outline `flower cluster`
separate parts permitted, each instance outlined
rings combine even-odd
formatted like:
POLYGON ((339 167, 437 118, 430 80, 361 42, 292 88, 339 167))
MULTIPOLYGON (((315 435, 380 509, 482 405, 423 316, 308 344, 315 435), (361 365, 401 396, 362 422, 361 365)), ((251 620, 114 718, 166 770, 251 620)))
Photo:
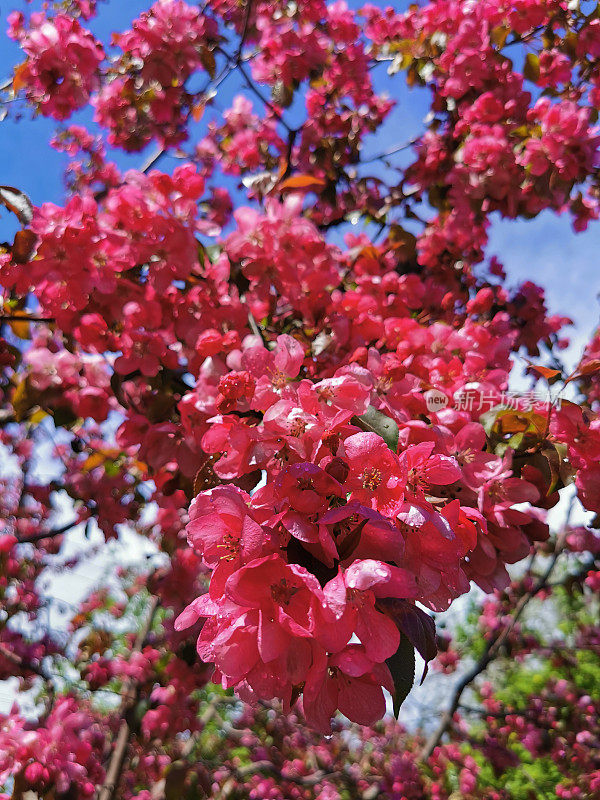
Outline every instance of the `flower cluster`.
MULTIPOLYGON (((220 379, 219 391, 228 412, 214 418, 201 442, 203 450, 218 457, 211 469, 220 479, 233 480, 258 469, 266 472, 266 485, 248 495, 236 486, 217 486, 198 495, 191 505, 187 537, 212 572, 209 594, 198 599, 179 617, 179 627, 207 618, 197 646, 202 659, 214 662, 224 686, 235 686, 244 696, 283 697, 288 704, 303 685, 306 718, 324 731, 337 706, 353 720, 366 724, 382 716, 385 706, 381 688, 392 688, 385 661, 398 651, 404 616, 417 615, 415 599, 439 611, 468 589, 470 576, 487 588, 505 585, 503 561, 519 559, 528 552, 529 542, 522 529, 538 520, 534 514, 513 508, 521 502, 535 503, 540 494, 534 484, 511 475, 510 460, 485 452, 485 430, 466 413, 452 410, 440 413, 434 434, 427 426, 402 425, 402 413, 412 404, 426 402, 410 389, 410 375, 418 372, 418 350, 409 369, 401 369, 397 354, 383 359, 373 351, 367 366, 350 365, 317 383, 298 375, 306 367, 304 350, 294 338, 282 334, 271 352, 260 343, 241 352, 240 370, 220 379), (398 455, 378 433, 361 431, 361 420, 368 419, 387 411, 400 424, 398 455)), ((543 538, 548 534, 532 525, 530 535, 543 538)))
POLYGON ((93 797, 96 786, 104 779, 104 772, 101 762, 101 747, 104 741, 104 734, 94 714, 89 710, 84 709, 74 697, 65 696, 56 701, 52 710, 42 726, 36 727, 35 731, 29 730, 25 719, 15 709, 7 717, 0 717, 0 783, 12 777, 16 785, 38 793, 42 796, 52 790, 62 794, 75 790, 78 796, 86 798, 93 797))
MULTIPOLYGON (((600 515, 599 346, 595 336, 576 371, 567 377, 559 369, 567 317, 549 313, 539 274, 511 288, 501 262, 487 251, 492 218, 529 219, 545 211, 569 212, 578 231, 599 217, 597 109, 600 105, 600 23, 579 4, 553 0, 447 0, 410 7, 405 11, 319 0, 211 0, 200 8, 180 0, 158 0, 102 45, 82 25, 96 13, 93 0, 65 0, 58 10, 11 15, 9 33, 25 54, 7 94, 60 121, 89 104, 105 133, 93 135, 78 123, 58 133, 51 144, 68 158, 66 199, 34 208, 16 188, 0 186, 0 210, 15 214, 22 227, 0 253, 0 676, 17 675, 22 689, 39 688, 47 704, 36 726, 11 713, 3 723, 0 781, 41 796, 87 796, 115 757, 115 731, 127 729, 128 743, 112 795, 147 800, 163 787, 165 796, 233 796, 335 800, 346 795, 446 799, 453 794, 504 800, 525 758, 538 760, 562 797, 591 797, 598 789, 592 677, 585 654, 599 645, 592 614, 569 636, 581 653, 555 657, 569 687, 546 671, 542 690, 501 697, 484 689, 486 730, 448 719, 449 741, 418 766, 417 741, 407 744, 392 725, 360 733, 364 744, 352 751, 340 735, 327 744, 301 722, 321 732, 340 729, 336 709, 357 722, 378 725, 389 689, 398 706, 413 681, 416 649, 428 664, 436 654, 434 615, 446 609, 474 583, 488 594, 471 639, 476 660, 500 635, 517 668, 554 646, 510 613, 530 596, 556 597, 532 572, 518 592, 507 568, 530 555, 552 558, 547 514, 570 482, 585 509, 600 515), (67 643, 48 632, 42 573, 48 568, 68 570, 85 557, 62 547, 65 533, 77 525, 102 535, 98 550, 109 553, 127 525, 158 549, 135 577, 118 570, 119 598, 103 587, 74 613, 67 643), (532 401, 527 409, 505 405, 516 360, 526 353, 532 390, 566 381, 581 391, 578 404, 532 401), (405 128, 393 101, 399 81, 420 92, 428 110, 423 129, 409 141, 384 134, 405 128), (142 167, 124 172, 108 159, 108 145, 135 152, 155 139, 161 148, 151 164, 169 153, 181 159, 171 172, 142 167), (96 737, 98 716, 81 697, 119 695, 96 737), (256 698, 281 700, 290 717, 257 709, 256 698), (561 736, 561 706, 570 706, 574 736, 561 736), (231 759, 204 760, 226 735, 231 759), (574 656, 587 682, 584 689, 573 677, 574 656), (253 702, 243 709, 222 688, 253 702), (219 719, 221 697, 235 709, 219 719), (66 501, 73 516, 55 523, 66 501), (157 611, 142 624, 144 601, 157 611), (186 628, 197 624, 197 652, 186 628), (217 688, 204 689, 210 669, 217 688), (68 732, 57 746, 59 723, 68 732)), ((578 562, 567 575, 574 618, 598 587, 597 539, 588 526, 559 539, 555 556, 578 562)), ((454 671, 466 648, 443 637, 440 667, 454 671)))
POLYGON ((185 85, 191 75, 201 68, 213 73, 214 63, 213 47, 217 40, 217 22, 203 15, 198 9, 182 0, 157 0, 152 7, 135 21, 131 30, 117 36, 113 42, 123 51, 121 57, 112 67, 112 73, 95 100, 96 120, 110 130, 109 143, 130 150, 139 150, 153 138, 157 138, 166 146, 177 145, 186 138, 186 124, 193 99, 185 85))
POLYGON ((99 67, 104 59, 104 50, 100 42, 72 16, 62 13, 50 18, 41 12, 32 14, 27 26, 22 15, 15 12, 10 15, 9 35, 18 41, 27 57, 26 61, 19 67, 15 79, 15 89, 24 87, 28 99, 42 114, 61 120, 68 118, 75 110, 82 107, 89 101, 91 93, 98 89, 100 84, 99 67))

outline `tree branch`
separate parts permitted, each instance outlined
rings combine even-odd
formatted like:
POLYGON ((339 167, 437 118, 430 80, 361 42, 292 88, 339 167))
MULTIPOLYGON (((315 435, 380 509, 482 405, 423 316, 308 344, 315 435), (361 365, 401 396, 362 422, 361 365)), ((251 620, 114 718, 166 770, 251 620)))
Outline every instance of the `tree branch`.
POLYGON ((162 146, 149 157, 140 168, 140 172, 147 173, 152 167, 156 165, 161 158, 166 154, 166 149, 162 146))
POLYGON ((261 91, 257 88, 244 66, 240 61, 237 66, 244 79, 247 86, 273 114, 289 133, 293 130, 284 119, 282 115, 269 99, 265 97, 261 91))
MULTIPOLYGON (((208 92, 213 91, 223 82, 234 69, 234 65, 229 63, 229 56, 227 56, 228 62, 218 75, 213 79, 199 92, 199 96, 207 95, 208 92)), ((168 148, 164 147, 160 147, 146 160, 139 169, 143 173, 147 173, 152 167, 156 165, 161 158, 167 154, 168 148)))
POLYGON ((369 163, 386 158, 397 153, 410 148, 420 140, 422 136, 416 136, 403 144, 392 147, 378 154, 364 158, 359 162, 363 164, 369 163))
POLYGON ((247 0, 245 17, 244 20, 243 27, 239 43, 235 60, 238 65, 242 59, 242 51, 244 44, 246 40, 249 29, 249 25, 253 2, 253 0, 247 0))
POLYGON ((34 534, 18 539, 18 544, 35 543, 39 541, 61 535, 67 532, 83 522, 80 520, 74 520, 58 528, 34 534))
MULTIPOLYGON (((117 791, 125 761, 130 734, 130 726, 125 717, 127 712, 136 701, 136 683, 132 681, 126 681, 123 691, 123 699, 120 711, 122 719, 107 770, 105 780, 97 795, 97 800, 114 800, 118 797, 117 791)), ((132 652, 137 652, 141 651, 152 624, 158 604, 158 597, 152 596, 150 603, 146 621, 138 633, 132 652)))
POLYGON ((549 578, 553 571, 559 557, 565 546, 567 532, 565 529, 557 538, 555 548, 547 568, 532 588, 522 596, 516 606, 509 622, 497 635, 489 641, 483 654, 470 670, 463 676, 456 686, 452 694, 450 703, 442 718, 438 727, 430 736, 420 754, 420 759, 425 762, 431 755, 434 749, 439 745, 442 738, 451 726, 454 715, 458 709, 463 692, 487 667, 498 655, 524 610, 531 599, 547 586, 549 578))
POLYGON ((0 315, 0 323, 11 322, 48 322, 52 323, 55 322, 55 319, 50 317, 43 317, 20 315, 0 315))

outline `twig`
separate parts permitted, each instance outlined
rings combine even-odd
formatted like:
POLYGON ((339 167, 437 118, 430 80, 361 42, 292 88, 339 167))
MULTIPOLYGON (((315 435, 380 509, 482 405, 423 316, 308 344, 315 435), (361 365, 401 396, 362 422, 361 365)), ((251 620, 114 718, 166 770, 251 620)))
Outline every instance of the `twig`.
MULTIPOLYGON (((132 681, 127 681, 124 686, 123 693, 123 700, 121 706, 121 713, 122 719, 107 770, 105 779, 96 796, 98 800, 114 800, 118 797, 117 791, 125 761, 131 731, 130 726, 126 719, 126 713, 136 700, 136 683, 132 681)), ((152 596, 150 603, 146 621, 138 633, 132 652, 137 652, 141 651, 153 621, 158 604, 158 597, 152 596)))
POLYGON ((534 38, 537 34, 543 31, 545 27, 544 25, 540 25, 533 29, 529 33, 522 35, 516 35, 509 41, 504 43, 500 50, 516 44, 523 44, 527 43, 530 39, 534 38))
POLYGON ((267 343, 264 336, 255 319, 251 311, 248 311, 248 323, 251 330, 254 335, 260 337, 261 340, 264 346, 267 347, 267 343))
POLYGON ((74 520, 56 529, 51 529, 47 531, 34 534, 18 539, 18 544, 31 543, 61 535, 67 532, 81 523, 81 520, 74 520))
POLYGON ((55 322, 55 319, 50 317, 42 317, 19 315, 0 315, 0 323, 11 322, 51 322, 51 323, 55 322))
POLYGON ((369 156, 361 160, 361 163, 369 163, 388 157, 411 147, 419 141, 421 137, 419 136, 414 137, 404 144, 395 146, 373 156, 369 156))
POLYGON ((549 578, 565 545, 567 532, 565 529, 557 538, 554 551, 548 566, 531 590, 525 593, 520 599, 515 608, 510 620, 497 636, 489 641, 483 654, 470 670, 463 676, 456 686, 452 695, 450 704, 444 713, 438 727, 430 736, 420 754, 420 759, 425 762, 430 756, 452 724, 453 718, 459 706, 462 695, 465 690, 487 667, 498 655, 524 610, 531 599, 547 586, 549 578))
MULTIPOLYGON (((210 80, 208 84, 199 93, 200 96, 206 95, 209 91, 214 90, 221 84, 234 68, 229 62, 215 78, 210 80)), ((154 166, 155 166, 162 157, 167 154, 168 148, 160 147, 146 160, 140 168, 140 172, 146 173, 154 166)), ((242 42, 240 42, 240 55, 237 56, 238 61, 241 57, 241 52, 242 42)))
POLYGON ((242 51, 249 29, 249 25, 253 2, 253 0, 247 0, 245 17, 242 32, 239 43, 235 60, 238 65, 242 59, 242 51))
POLYGON ((265 97, 259 89, 255 85, 241 62, 237 62, 237 66, 244 79, 247 86, 262 102, 274 115, 290 134, 293 129, 287 124, 287 123, 277 108, 273 105, 269 99, 265 97))
POLYGON ((145 173, 149 171, 166 153, 166 149, 163 147, 161 147, 152 154, 140 168, 140 172, 145 173))

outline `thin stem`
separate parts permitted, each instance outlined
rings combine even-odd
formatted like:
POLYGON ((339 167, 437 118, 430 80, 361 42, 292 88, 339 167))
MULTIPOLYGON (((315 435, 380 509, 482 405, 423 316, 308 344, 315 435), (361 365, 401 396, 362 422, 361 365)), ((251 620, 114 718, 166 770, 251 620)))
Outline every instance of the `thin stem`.
POLYGON ((147 173, 152 167, 156 165, 161 158, 166 154, 166 149, 161 147, 152 154, 140 168, 141 173, 147 173))
POLYGON ((41 532, 25 537, 19 539, 17 544, 32 543, 64 534, 78 525, 81 524, 81 520, 74 520, 58 528, 49 530, 44 532, 41 532))
POLYGON ((237 66, 245 81, 248 87, 274 115, 290 134, 293 129, 287 124, 287 123, 277 108, 273 105, 269 99, 264 96, 260 90, 256 87, 244 66, 241 62, 238 62, 237 66))
MULTIPOLYGON (((107 770, 105 780, 97 794, 97 800, 115 800, 118 796, 117 792, 125 762, 131 729, 126 717, 126 713, 136 701, 137 691, 137 684, 133 681, 127 681, 123 688, 121 710, 122 719, 107 770)), ((146 621, 138 633, 132 652, 141 652, 151 627, 158 604, 158 597, 152 596, 150 603, 146 621)))
MULTIPOLYGON (((213 79, 197 94, 201 97, 209 92, 213 91, 226 79, 236 66, 230 63, 228 55, 228 62, 221 71, 217 77, 213 79)), ((146 173, 159 162, 162 157, 167 154, 168 148, 162 147, 154 152, 140 168, 141 172, 146 173)))
POLYGON ((235 60, 238 65, 242 59, 242 51, 249 29, 249 25, 252 8, 253 3, 252 0, 247 0, 245 17, 242 32, 240 39, 235 60))
POLYGON ((56 319, 49 317, 28 316, 22 315, 0 315, 0 323, 11 322, 45 322, 54 323, 56 319))
POLYGON ((421 137, 417 136, 403 144, 392 147, 378 154, 361 159, 361 163, 369 163, 388 157, 404 150, 408 149, 418 142, 421 137))

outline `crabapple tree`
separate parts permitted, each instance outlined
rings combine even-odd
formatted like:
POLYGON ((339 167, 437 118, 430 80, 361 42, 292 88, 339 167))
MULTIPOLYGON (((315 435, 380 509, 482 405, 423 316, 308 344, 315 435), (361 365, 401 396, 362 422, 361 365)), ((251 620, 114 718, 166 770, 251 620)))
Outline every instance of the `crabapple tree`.
POLYGON ((531 220, 544 211, 569 215, 576 232, 595 224, 600 212, 600 10, 596 2, 557 0, 435 0, 402 8, 319 0, 158 0, 107 38, 102 20, 112 2, 65 0, 12 11, 7 33, 19 55, 2 90, 6 113, 25 126, 33 114, 57 123, 50 145, 66 159, 66 195, 34 207, 20 187, 0 186, 8 239, 0 252, 0 450, 4 465, 0 473, 0 674, 40 693, 35 723, 16 708, 0 720, 0 783, 10 797, 166 800, 177 797, 365 798, 529 797, 518 778, 532 761, 532 780, 551 782, 557 798, 586 798, 599 791, 597 669, 598 538, 592 524, 550 531, 547 515, 570 490, 590 516, 600 515, 600 338, 593 337, 574 371, 562 368, 568 318, 548 313, 543 290, 544 263, 531 264, 531 280, 513 287, 487 239, 494 218, 531 220), (65 539, 79 526, 107 551, 127 526, 153 544, 153 569, 122 567, 73 612, 68 640, 51 635, 40 579, 49 565, 67 572, 90 553, 69 556, 65 539), (436 671, 469 662, 436 729, 407 736, 395 722, 380 723, 390 692, 396 713, 414 684, 417 652, 428 667, 440 645, 436 671), (455 641, 436 634, 435 618, 475 584, 486 594, 455 641), (398 138, 396 98, 410 89, 429 109, 416 136, 398 138), (561 641, 527 626, 527 611, 544 601, 571 623, 561 641), (500 679, 477 684, 476 711, 461 717, 464 690, 508 653, 516 658, 500 679), (519 363, 525 366, 529 395, 508 392, 519 363), (337 711, 361 727, 345 739, 337 711), (48 480, 39 468, 50 451, 55 470, 48 480), (72 516, 57 520, 59 499, 72 516))

